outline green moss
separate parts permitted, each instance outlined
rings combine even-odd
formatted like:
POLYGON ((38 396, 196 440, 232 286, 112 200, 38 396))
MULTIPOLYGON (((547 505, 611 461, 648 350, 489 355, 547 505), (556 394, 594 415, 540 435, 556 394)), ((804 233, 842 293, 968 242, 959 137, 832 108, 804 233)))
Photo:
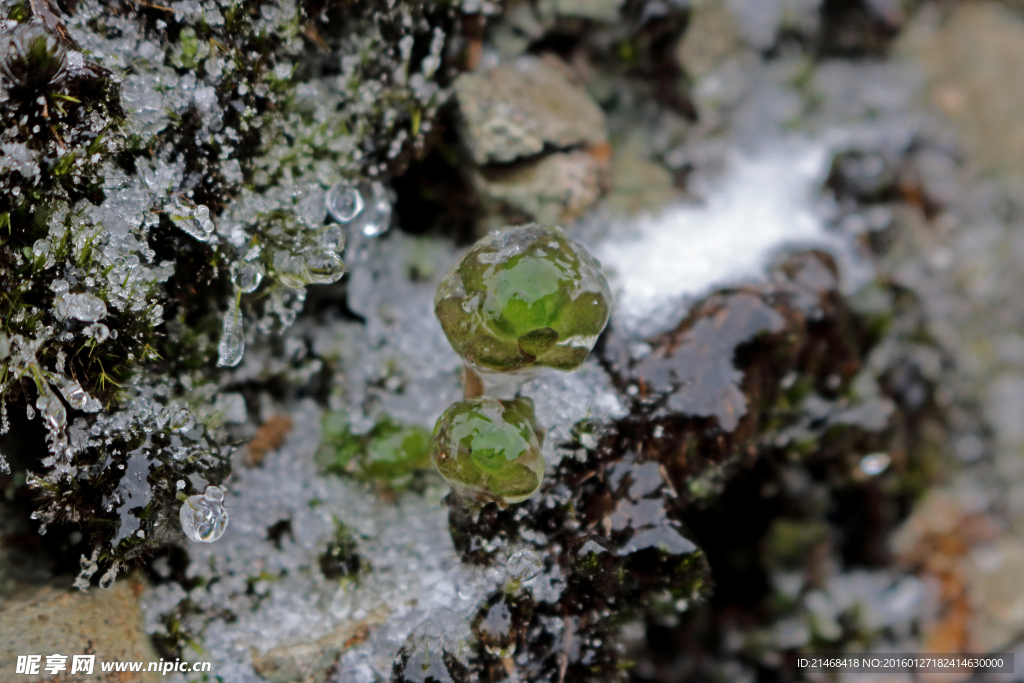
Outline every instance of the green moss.
POLYGON ((429 432, 421 427, 402 425, 385 416, 380 419, 368 433, 361 435, 352 434, 349 427, 347 412, 333 410, 325 415, 322 422, 323 442, 316 455, 317 462, 328 471, 353 475, 361 479, 378 482, 394 490, 403 490, 411 484, 416 473, 429 467, 429 432))

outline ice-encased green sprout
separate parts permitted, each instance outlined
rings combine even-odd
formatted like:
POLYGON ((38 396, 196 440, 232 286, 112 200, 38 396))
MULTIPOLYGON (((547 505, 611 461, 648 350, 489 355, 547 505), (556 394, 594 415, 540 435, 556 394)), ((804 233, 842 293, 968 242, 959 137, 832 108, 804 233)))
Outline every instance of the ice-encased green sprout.
POLYGON ((483 371, 507 372, 535 366, 545 366, 567 371, 575 370, 584 362, 608 320, 611 298, 609 287, 598 262, 579 245, 566 238, 559 230, 530 223, 480 240, 446 275, 435 296, 435 312, 451 345, 469 364, 483 371))
POLYGON ((484 397, 456 402, 448 408, 435 424, 430 453, 431 460, 438 472, 458 491, 480 500, 497 502, 501 505, 522 502, 530 497, 539 489, 544 473, 545 463, 541 451, 542 434, 536 429, 533 402, 528 397, 506 401, 484 397))

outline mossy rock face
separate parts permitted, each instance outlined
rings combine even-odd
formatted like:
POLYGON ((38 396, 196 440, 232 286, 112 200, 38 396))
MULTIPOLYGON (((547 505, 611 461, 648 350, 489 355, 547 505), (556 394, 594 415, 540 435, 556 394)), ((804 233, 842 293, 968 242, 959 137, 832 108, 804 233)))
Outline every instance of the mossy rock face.
POLYGON ((457 491, 485 501, 492 501, 503 505, 522 502, 532 496, 539 488, 543 477, 545 464, 540 450, 541 438, 535 424, 533 402, 526 397, 504 402, 490 397, 457 402, 447 409, 435 426, 430 453, 431 460, 438 471, 457 491))
MULTIPOLYGON (((28 501, 24 511, 54 538, 75 536, 73 555, 97 553, 98 571, 117 568, 161 544, 183 541, 178 525, 158 522, 178 513, 177 482, 194 481, 184 493, 222 482, 231 471, 223 444, 239 441, 249 416, 244 402, 228 424, 200 424, 213 405, 238 405, 239 394, 225 403, 224 376, 243 359, 245 345, 273 344, 303 309, 307 287, 334 283, 342 274, 343 227, 328 220, 329 191, 357 187, 367 206, 348 229, 388 228, 391 212, 390 182, 425 143, 454 72, 446 46, 449 32, 462 18, 458 7, 431 3, 285 3, 271 12, 237 4, 212 14, 180 13, 167 31, 144 12, 112 11, 105 0, 87 0, 58 12, 53 4, 11 0, 0 4, 0 289, 0 475, 28 501), (323 59, 345 67, 321 72, 323 59)), ((361 444, 360 475, 397 487, 427 465, 428 430, 400 427, 361 444)), ((280 369, 261 375, 257 392, 281 378, 280 369)))
POLYGON ((580 246, 566 238, 559 230, 534 224, 529 224, 486 238, 473 247, 450 271, 440 286, 435 298, 435 311, 450 344, 467 362, 482 371, 509 372, 536 366, 545 366, 567 371, 575 370, 585 361, 608 320, 611 302, 610 289, 597 261, 580 246))

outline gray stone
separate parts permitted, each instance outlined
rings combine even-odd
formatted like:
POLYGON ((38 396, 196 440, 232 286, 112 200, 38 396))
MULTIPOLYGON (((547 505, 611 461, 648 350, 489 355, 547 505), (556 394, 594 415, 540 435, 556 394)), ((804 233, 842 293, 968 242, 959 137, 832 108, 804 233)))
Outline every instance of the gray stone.
POLYGON ((486 167, 479 170, 475 176, 477 188, 488 202, 499 205, 494 213, 519 214, 541 223, 552 225, 565 225, 581 215, 600 199, 605 181, 605 162, 586 151, 572 151, 564 153, 555 153, 507 167, 486 167))
POLYGON ((709 73, 726 58, 742 46, 740 34, 734 14, 722 2, 699 2, 693 7, 689 25, 677 49, 676 55, 686 72, 693 78, 697 79, 709 73))
POLYGON ((900 53, 922 64, 929 76, 931 101, 954 122, 962 139, 978 161, 984 166, 1010 176, 1024 177, 1024 91, 1024 72, 1020 67, 1024 60, 1024 17, 994 2, 961 3, 948 19, 942 20, 935 13, 925 12, 907 29, 899 47, 900 53))
POLYGON ((619 11, 624 0, 548 0, 551 9, 555 15, 563 17, 578 18, 607 23, 615 22, 619 17, 619 11))
POLYGON ((1024 630, 1024 548, 1018 538, 1005 537, 991 546, 977 549, 971 555, 966 575, 968 592, 975 607, 975 617, 971 627, 971 640, 978 652, 1000 652, 1011 646, 1024 630))
POLYGON ((366 639, 371 628, 382 623, 387 615, 384 611, 379 611, 359 622, 347 622, 340 625, 326 635, 313 642, 305 642, 289 645, 280 645, 263 654, 253 653, 253 666, 257 673, 271 683, 310 683, 324 680, 327 671, 334 667, 341 653, 357 645, 366 639))
POLYGON ((681 195, 676 189, 673 175, 665 166, 650 160, 636 144, 627 144, 615 150, 612 160, 611 171, 611 188, 609 194, 609 204, 617 210, 630 214, 642 211, 656 211, 667 203, 681 195))
POLYGON ((559 70, 542 60, 532 57, 521 57, 510 63, 500 65, 489 72, 464 74, 455 81, 455 88, 463 123, 463 139, 475 162, 479 164, 508 162, 541 153, 547 148, 564 149, 582 145, 593 146, 607 142, 607 133, 604 114, 583 89, 576 86, 559 70))

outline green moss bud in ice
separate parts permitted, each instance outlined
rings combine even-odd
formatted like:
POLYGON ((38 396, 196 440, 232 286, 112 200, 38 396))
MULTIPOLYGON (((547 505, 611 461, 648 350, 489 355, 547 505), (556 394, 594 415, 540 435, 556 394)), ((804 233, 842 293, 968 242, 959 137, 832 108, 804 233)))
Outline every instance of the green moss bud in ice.
POLYGON ((460 401, 449 407, 435 425, 430 454, 431 460, 438 472, 459 492, 480 500, 497 502, 501 506, 526 500, 539 489, 543 477, 545 464, 541 451, 542 436, 535 424, 534 405, 530 399, 522 398, 506 401, 485 397, 460 401))
POLYGON ((488 237, 476 244, 447 274, 435 295, 435 312, 450 343, 465 360, 477 369, 494 372, 508 372, 535 366, 545 366, 567 371, 575 370, 584 362, 608 320, 612 295, 598 262, 579 245, 569 240, 557 229, 530 224, 488 237))
POLYGON ((399 492, 412 484, 416 472, 430 467, 429 450, 430 433, 422 427, 395 422, 383 415, 368 433, 361 435, 351 434, 347 414, 341 411, 327 413, 323 420, 323 442, 316 456, 318 462, 328 470, 340 473, 352 474, 362 479, 375 481, 399 492))

